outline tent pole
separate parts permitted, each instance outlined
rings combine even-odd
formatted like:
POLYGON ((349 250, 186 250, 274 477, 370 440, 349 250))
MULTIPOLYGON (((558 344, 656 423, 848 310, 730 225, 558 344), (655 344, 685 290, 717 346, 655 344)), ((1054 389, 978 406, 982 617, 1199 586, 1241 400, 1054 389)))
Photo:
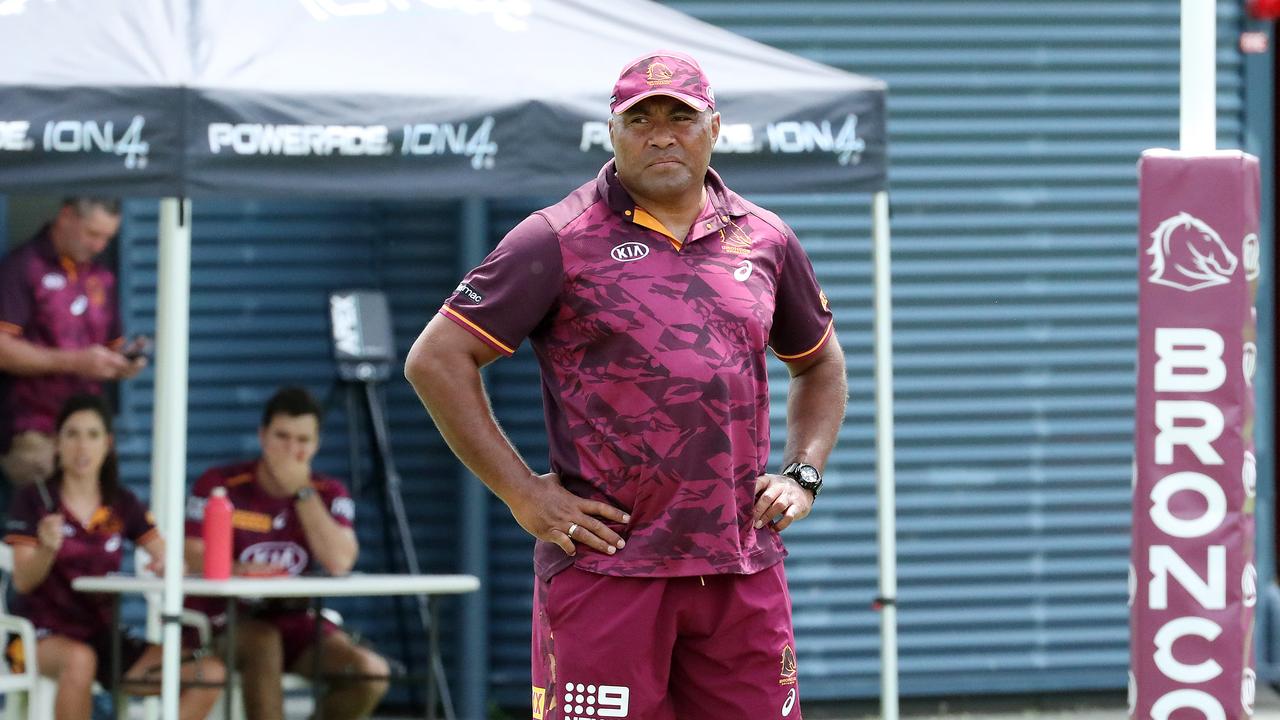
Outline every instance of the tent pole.
POLYGON ((152 443, 152 508, 157 514, 165 544, 165 564, 162 612, 162 718, 177 718, 181 645, 179 617, 183 602, 181 582, 183 571, 183 505, 185 492, 186 460, 189 303, 191 241, 189 200, 176 198, 161 199, 158 233, 157 311, 156 332, 154 417, 152 443))
POLYGON ((896 611, 896 551, 893 400, 889 197, 886 190, 874 193, 872 207, 874 324, 873 322, 874 350, 877 519, 879 582, 877 605, 881 613, 881 720, 897 720, 899 712, 898 695, 898 657, 896 611))

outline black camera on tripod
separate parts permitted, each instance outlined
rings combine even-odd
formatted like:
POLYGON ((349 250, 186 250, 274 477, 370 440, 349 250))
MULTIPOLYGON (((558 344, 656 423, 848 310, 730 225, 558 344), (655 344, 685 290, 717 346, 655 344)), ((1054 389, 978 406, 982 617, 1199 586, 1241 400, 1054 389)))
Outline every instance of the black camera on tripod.
POLYGON ((380 382, 389 379, 394 358, 394 344, 389 309, 385 293, 375 290, 338 290, 329 295, 329 308, 333 343, 339 378, 348 382, 380 382))

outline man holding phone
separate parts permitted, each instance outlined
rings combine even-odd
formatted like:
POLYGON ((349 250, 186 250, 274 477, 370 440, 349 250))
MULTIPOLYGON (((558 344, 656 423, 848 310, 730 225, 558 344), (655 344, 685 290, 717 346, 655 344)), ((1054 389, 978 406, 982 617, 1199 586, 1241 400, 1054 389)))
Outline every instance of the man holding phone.
POLYGON ((65 199, 56 216, 30 240, 0 260, 0 470, 17 488, 48 477, 54 468, 54 428, 57 412, 66 399, 78 393, 100 394, 103 382, 132 378, 145 367, 148 342, 143 336, 126 343, 121 331, 115 273, 97 261, 121 227, 121 202, 115 198, 75 197, 65 199))

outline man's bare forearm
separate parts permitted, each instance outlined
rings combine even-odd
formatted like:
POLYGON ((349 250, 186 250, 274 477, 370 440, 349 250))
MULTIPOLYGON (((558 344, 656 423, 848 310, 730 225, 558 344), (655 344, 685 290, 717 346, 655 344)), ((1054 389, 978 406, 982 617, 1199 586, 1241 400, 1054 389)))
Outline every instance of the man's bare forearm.
POLYGON ((522 483, 535 474, 523 460, 493 417, 478 366, 469 356, 460 353, 424 354, 414 356, 406 365, 406 375, 447 444, 463 464, 496 494, 509 504, 522 483))
POLYGON ((302 527, 308 545, 311 549, 314 557, 330 575, 343 575, 350 572, 354 566, 358 555, 358 544, 353 532, 336 521, 329 512, 319 494, 315 493, 306 499, 295 503, 295 511, 302 527))
POLYGON ((57 373, 76 373, 74 355, 69 351, 42 347, 16 336, 0 333, 0 369, 12 375, 34 376, 57 373))
POLYGON ((784 452, 784 462, 800 461, 823 468, 835 444, 845 415, 848 391, 844 358, 843 353, 833 336, 816 361, 792 378, 788 398, 787 440, 784 452))

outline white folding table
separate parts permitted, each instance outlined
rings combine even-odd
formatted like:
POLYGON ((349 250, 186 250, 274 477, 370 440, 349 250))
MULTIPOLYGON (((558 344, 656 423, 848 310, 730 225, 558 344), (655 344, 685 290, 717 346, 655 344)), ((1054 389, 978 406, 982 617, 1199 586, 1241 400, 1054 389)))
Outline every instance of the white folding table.
MULTIPOLYGON (((436 604, 436 596, 469 593, 479 589, 479 580, 473 575, 355 574, 335 577, 234 577, 224 580, 210 580, 194 576, 182 578, 182 593, 188 597, 221 597, 227 600, 227 640, 224 656, 227 672, 224 686, 226 718, 231 720, 231 693, 234 681, 234 644, 237 600, 275 598, 308 598, 313 600, 318 613, 322 598, 346 596, 404 596, 427 595, 431 606, 431 622, 427 631, 429 648, 428 652, 427 719, 434 720, 438 683, 445 684, 440 653, 436 604)), ((120 597, 126 594, 160 594, 163 590, 164 578, 117 574, 73 579, 73 587, 76 591, 115 595, 115 623, 112 660, 117 674, 115 688, 116 702, 120 701, 119 675, 125 670, 119 667, 120 597)))

